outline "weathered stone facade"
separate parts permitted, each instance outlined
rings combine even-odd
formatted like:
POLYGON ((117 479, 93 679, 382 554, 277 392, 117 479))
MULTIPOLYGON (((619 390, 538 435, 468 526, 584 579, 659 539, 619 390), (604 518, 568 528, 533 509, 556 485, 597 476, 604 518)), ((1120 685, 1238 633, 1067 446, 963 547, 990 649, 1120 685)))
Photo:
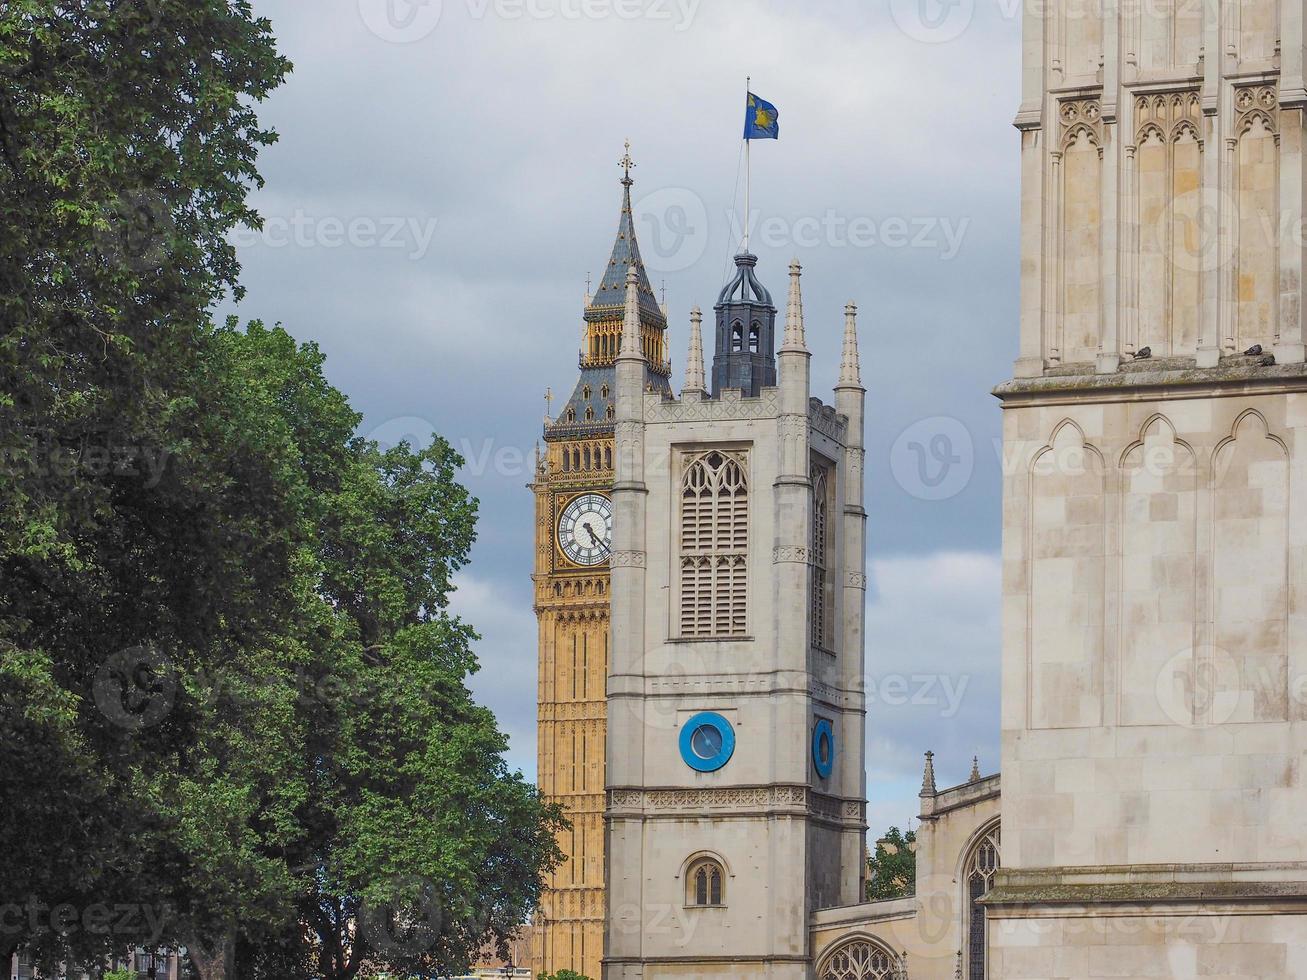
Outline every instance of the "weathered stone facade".
POLYGON ((1302 325, 1303 7, 1274 0, 1095 8, 1059 1, 1025 13, 1022 131, 1022 322, 1016 378, 997 389, 1004 406, 1003 868, 989 897, 989 974, 995 978, 1307 976, 1307 842, 1298 817, 1307 807, 1301 760, 1307 750, 1303 571, 1307 540, 1307 384, 1302 325))

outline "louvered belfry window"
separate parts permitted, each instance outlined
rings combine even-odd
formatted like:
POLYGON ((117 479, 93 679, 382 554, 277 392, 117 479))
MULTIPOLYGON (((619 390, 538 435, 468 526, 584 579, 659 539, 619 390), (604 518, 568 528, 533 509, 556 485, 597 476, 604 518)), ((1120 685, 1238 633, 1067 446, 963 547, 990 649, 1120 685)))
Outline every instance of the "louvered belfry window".
POLYGON ((711 636, 742 636, 746 634, 748 517, 748 483, 743 455, 712 450, 689 459, 682 482, 680 538, 681 562, 680 594, 682 635, 688 637, 711 636))
POLYGON ((810 613, 813 645, 821 649, 827 649, 831 646, 830 627, 831 611, 828 599, 829 588, 827 563, 829 535, 829 469, 814 462, 810 470, 813 490, 811 564, 812 568, 811 605, 810 613))

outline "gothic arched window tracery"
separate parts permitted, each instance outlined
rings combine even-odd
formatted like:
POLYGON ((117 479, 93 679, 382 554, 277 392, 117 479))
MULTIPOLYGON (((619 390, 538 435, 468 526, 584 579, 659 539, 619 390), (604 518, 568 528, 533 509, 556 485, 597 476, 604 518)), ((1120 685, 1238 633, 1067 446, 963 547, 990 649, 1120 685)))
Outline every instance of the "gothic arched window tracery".
POLYGON ((859 937, 845 942, 825 957, 817 973, 820 980, 907 980, 907 973, 903 958, 872 939, 859 937))
POLYGON ((965 892, 965 923, 967 980, 985 980, 988 941, 984 906, 978 903, 991 889, 997 870, 1001 867, 1000 848, 1001 843, 1000 826, 997 822, 981 834, 966 862, 963 880, 965 892))
POLYGON ((719 907, 724 905, 724 871, 720 863, 712 859, 703 859, 692 865, 687 876, 687 905, 699 907, 719 907))

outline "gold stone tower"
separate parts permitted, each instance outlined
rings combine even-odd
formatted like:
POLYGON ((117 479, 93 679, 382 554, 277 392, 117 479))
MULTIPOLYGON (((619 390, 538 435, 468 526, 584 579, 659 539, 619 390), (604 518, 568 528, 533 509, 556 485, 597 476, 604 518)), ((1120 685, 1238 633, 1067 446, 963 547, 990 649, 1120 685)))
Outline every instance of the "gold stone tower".
POLYGON ((630 195, 632 165, 628 154, 623 158, 622 205, 616 242, 597 292, 586 296, 579 380, 560 414, 544 424, 545 451, 537 460, 534 484, 536 507, 535 603, 539 626, 538 721, 538 779, 545 798, 563 804, 572 827, 558 841, 567 860, 551 875, 533 931, 533 974, 569 969, 599 980, 603 953, 605 895, 604 816, 605 800, 606 689, 609 659, 609 550, 612 546, 610 493, 613 483, 615 364, 622 331, 626 272, 633 265, 638 273, 642 333, 647 363, 647 386, 667 390, 670 371, 665 342, 666 318, 648 282, 635 237, 630 195))

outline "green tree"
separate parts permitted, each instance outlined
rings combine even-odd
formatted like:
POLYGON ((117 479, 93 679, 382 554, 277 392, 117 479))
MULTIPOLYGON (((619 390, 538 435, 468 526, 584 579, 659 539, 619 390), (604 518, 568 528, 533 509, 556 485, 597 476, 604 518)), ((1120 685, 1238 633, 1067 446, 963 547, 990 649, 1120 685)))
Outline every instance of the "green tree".
POLYGON ((0 899, 31 906, 21 931, 0 931, 0 962, 21 942, 46 964, 67 956, 87 962, 139 943, 184 943, 201 980, 246 976, 351 975, 365 963, 453 964, 486 938, 502 938, 536 901, 541 872, 552 865, 558 816, 502 764, 503 736, 465 690, 474 633, 446 611, 451 576, 467 560, 476 506, 453 478, 459 462, 446 443, 386 451, 353 436, 360 419, 321 375, 321 355, 277 330, 209 326, 205 311, 224 289, 239 291, 228 230, 259 222, 244 200, 258 148, 274 138, 259 127, 253 108, 289 70, 246 0, 14 0, 0 8, 0 534, 0 855, 0 899), (164 936, 149 923, 104 934, 46 924, 52 906, 100 903, 167 906, 164 936), (331 930, 314 916, 337 907, 336 934, 358 942, 334 967, 331 930))
POLYGON ((544 806, 535 790, 506 769, 502 754, 508 745, 489 711, 473 703, 464 678, 478 667, 471 648, 476 633, 448 612, 453 573, 465 563, 474 538, 476 504, 455 478, 462 461, 442 438, 417 451, 405 444, 383 452, 375 443, 348 437, 360 420, 321 376, 322 357, 312 344, 298 348, 286 332, 252 324, 245 333, 229 325, 219 338, 261 400, 289 421, 305 483, 304 517, 313 541, 300 563, 307 577, 301 616, 308 696, 300 697, 313 735, 302 742, 297 779, 308 789, 297 818, 305 834, 290 848, 307 948, 316 976, 348 980, 364 968, 427 974, 461 972, 487 940, 504 944, 537 904, 543 873, 559 860, 554 834, 562 825, 558 809, 544 806))
POLYGON ((538 975, 537 980, 591 980, 588 977, 570 970, 561 970, 555 973, 549 974, 543 972, 538 975))
POLYGON ((875 851, 868 857, 869 873, 867 887, 867 899, 871 901, 901 898, 915 894, 916 861, 916 832, 910 830, 905 834, 893 825, 876 844, 875 851))
POLYGON ((72 951, 85 960, 151 938, 149 927, 59 933, 50 922, 51 907, 157 903, 156 879, 180 872, 183 854, 155 847, 164 831, 139 799, 159 768, 188 766, 196 736, 185 704, 159 725, 139 726, 140 717, 108 718, 96 703, 131 665, 121 653, 150 644, 180 652, 194 669, 221 660, 235 638, 258 636, 294 605, 282 584, 291 550, 276 532, 285 497, 241 499, 240 492, 270 488, 265 466, 210 423, 195 424, 205 309, 224 289, 237 289, 235 255, 224 236, 237 224, 258 224, 245 200, 247 185, 259 182, 254 156, 273 136, 258 126, 253 106, 281 81, 289 66, 275 51, 269 28, 242 0, 12 0, 0 7, 0 469, 0 805, 0 895, 30 908, 23 932, 0 930, 0 962, 21 941, 46 960, 72 951))

